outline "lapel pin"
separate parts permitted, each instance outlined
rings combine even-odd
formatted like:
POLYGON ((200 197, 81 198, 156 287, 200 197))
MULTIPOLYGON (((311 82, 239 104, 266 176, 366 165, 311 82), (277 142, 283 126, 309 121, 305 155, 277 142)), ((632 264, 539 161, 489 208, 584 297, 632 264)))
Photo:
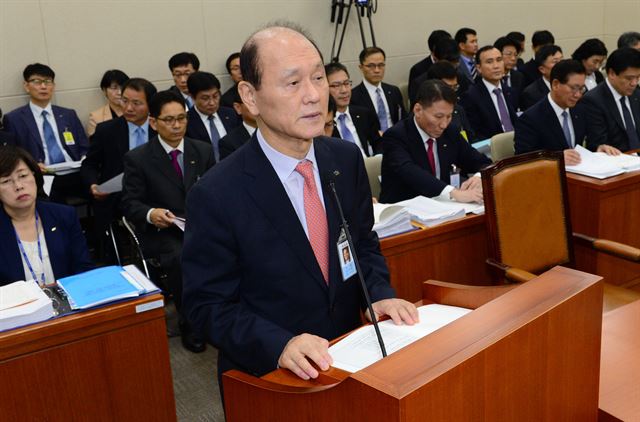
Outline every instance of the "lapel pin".
POLYGON ((190 160, 190 164, 195 164, 196 162, 192 160, 191 162, 190 160))
POLYGON ((57 230, 57 226, 56 228, 55 226, 51 228, 52 233, 53 232, 57 230))

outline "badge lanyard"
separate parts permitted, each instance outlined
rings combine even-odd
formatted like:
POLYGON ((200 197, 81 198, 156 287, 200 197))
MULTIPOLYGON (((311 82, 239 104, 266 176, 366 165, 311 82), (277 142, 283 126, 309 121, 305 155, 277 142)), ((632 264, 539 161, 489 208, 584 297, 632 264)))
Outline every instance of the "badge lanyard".
MULTIPOLYGON (((44 287, 45 283, 45 266, 43 261, 40 237, 38 233, 38 223, 39 219, 37 211, 35 217, 36 231, 38 254, 41 264, 42 271, 41 276, 41 283, 44 287)), ((34 280, 38 281, 37 277, 20 239, 17 232, 14 226, 14 233, 15 233, 18 245, 23 258, 26 263, 29 270, 34 280)))

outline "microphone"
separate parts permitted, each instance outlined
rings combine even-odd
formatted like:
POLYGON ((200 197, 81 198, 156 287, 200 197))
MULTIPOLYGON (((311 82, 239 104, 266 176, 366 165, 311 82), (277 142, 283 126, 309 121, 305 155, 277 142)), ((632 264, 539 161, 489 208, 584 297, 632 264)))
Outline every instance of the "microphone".
POLYGON ((356 251, 348 225, 342 209, 341 202, 337 194, 335 186, 335 179, 341 174, 339 170, 335 169, 334 170, 325 172, 321 178, 324 183, 330 188, 337 207, 341 222, 340 224, 346 235, 348 243, 357 272, 361 287, 374 328, 383 357, 387 356, 386 349, 380 331, 378 323, 373 310, 371 301, 362 273, 356 251))

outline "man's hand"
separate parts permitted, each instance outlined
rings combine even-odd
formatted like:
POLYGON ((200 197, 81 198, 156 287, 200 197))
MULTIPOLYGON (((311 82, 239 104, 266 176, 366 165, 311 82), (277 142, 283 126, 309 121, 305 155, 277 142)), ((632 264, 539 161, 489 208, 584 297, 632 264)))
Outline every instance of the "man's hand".
POLYGON ((172 225, 174 220, 175 216, 171 211, 161 208, 157 208, 152 211, 150 215, 150 219, 153 225, 159 228, 166 228, 172 225))
POLYGON ((478 189, 482 190, 482 182, 480 177, 474 176, 461 183, 460 190, 478 189))
POLYGON ((91 193, 95 199, 100 201, 105 199, 111 194, 99 191, 98 186, 97 184, 92 184, 90 187, 91 193))
POLYGON ((472 189, 467 188, 466 190, 456 189, 452 190, 450 193, 451 198, 458 202, 465 203, 475 202, 480 204, 483 203, 483 199, 482 190, 478 188, 472 189))
POLYGON ((278 360, 279 367, 289 369, 299 377, 305 380, 318 377, 319 373, 311 364, 308 359, 315 363, 320 369, 324 371, 328 370, 333 361, 328 351, 329 343, 327 340, 317 336, 305 333, 291 338, 285 347, 278 360))
POLYGON ((46 166, 43 162, 39 162, 37 163, 40 170, 43 174, 46 174, 47 172, 46 166))
POLYGON ((572 149, 565 149, 563 152, 565 164, 567 166, 572 166, 580 164, 581 160, 579 153, 576 150, 572 149))
POLYGON ((614 147, 609 145, 603 144, 602 144, 597 147, 597 152, 603 152, 607 154, 608 155, 620 155, 621 151, 614 147))
MULTIPOLYGON (((415 306, 411 303, 402 299, 393 298, 381 300, 372 304, 372 307, 377 320, 382 316, 386 315, 390 317, 396 325, 400 325, 404 324, 409 325, 413 325, 419 321, 418 311, 415 306)), ((365 315, 370 322, 371 320, 368 309, 365 315)))

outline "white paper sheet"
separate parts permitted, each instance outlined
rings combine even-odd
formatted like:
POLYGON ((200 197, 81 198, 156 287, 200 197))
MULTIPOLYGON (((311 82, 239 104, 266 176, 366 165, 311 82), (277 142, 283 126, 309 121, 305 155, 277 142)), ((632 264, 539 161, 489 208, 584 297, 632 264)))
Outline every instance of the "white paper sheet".
POLYGON ((103 193, 113 193, 122 191, 122 187, 123 173, 121 173, 116 176, 104 182, 98 186, 98 190, 103 193))

